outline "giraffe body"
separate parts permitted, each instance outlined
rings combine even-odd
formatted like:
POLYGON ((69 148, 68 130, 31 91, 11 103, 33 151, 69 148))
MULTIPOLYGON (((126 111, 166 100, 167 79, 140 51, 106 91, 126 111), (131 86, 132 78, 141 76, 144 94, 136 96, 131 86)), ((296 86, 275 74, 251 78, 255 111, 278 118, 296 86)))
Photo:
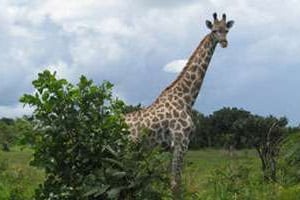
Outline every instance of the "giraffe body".
POLYGON ((146 108, 130 113, 125 116, 125 122, 128 124, 131 137, 134 141, 138 141, 143 129, 148 129, 147 136, 151 145, 161 145, 171 150, 173 154, 172 163, 172 187, 174 191, 178 191, 178 187, 180 183, 183 160, 183 154, 187 151, 189 142, 189 135, 194 130, 194 126, 191 114, 192 108, 200 90, 208 66, 217 44, 219 42, 223 48, 227 46, 226 34, 229 28, 228 23, 232 22, 230 21, 226 23, 226 16, 220 21, 216 19, 216 14, 213 15, 215 19, 214 24, 208 21, 206 23, 208 27, 212 30, 200 43, 189 59, 186 65, 175 81, 162 92, 152 105, 146 108), (225 34, 225 38, 224 36, 221 32, 225 34))

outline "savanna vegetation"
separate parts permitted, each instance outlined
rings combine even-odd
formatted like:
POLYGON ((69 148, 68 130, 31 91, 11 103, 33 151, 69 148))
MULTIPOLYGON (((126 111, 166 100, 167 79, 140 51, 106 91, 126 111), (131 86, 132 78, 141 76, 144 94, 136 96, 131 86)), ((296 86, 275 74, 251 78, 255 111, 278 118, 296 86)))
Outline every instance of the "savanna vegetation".
MULTIPOLYGON (((124 113, 140 109, 142 105, 132 106, 127 106, 120 100, 113 97, 112 92, 113 85, 108 82, 97 85, 83 76, 75 86, 64 79, 57 79, 56 74, 44 70, 33 83, 35 94, 26 94, 21 97, 21 102, 34 108, 34 112, 32 116, 15 119, 4 118, 0 119, 0 200, 61 199, 65 200, 82 199, 94 200, 103 199, 172 199, 169 182, 169 170, 170 155, 158 147, 153 149, 147 147, 145 138, 141 139, 140 143, 132 143, 128 138, 127 127, 122 118, 124 113)), ((193 113, 196 130, 191 136, 190 151, 186 155, 183 177, 183 183, 184 193, 182 199, 224 200, 239 199, 257 199, 292 200, 300 198, 300 127, 288 127, 288 120, 284 117, 266 116, 259 116, 245 110, 236 108, 223 108, 207 116, 197 111, 193 113)))

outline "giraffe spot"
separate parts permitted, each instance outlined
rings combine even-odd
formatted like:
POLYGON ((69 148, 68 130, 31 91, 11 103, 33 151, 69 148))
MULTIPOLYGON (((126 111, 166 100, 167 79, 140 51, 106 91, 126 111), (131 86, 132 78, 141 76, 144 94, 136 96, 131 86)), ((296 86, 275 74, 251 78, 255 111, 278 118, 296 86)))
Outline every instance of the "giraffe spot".
POLYGON ((162 126, 163 127, 168 127, 169 121, 168 120, 164 120, 161 122, 162 126))
POLYGON ((183 137, 182 144, 185 148, 186 147, 188 146, 189 142, 189 140, 185 137, 184 139, 183 137))
POLYGON ((161 141, 163 139, 162 134, 160 129, 156 135, 156 139, 159 141, 161 141))
POLYGON ((158 123, 153 123, 151 126, 151 128, 155 130, 159 128, 160 127, 158 123))
POLYGON ((207 48, 205 49, 209 48, 209 42, 205 42, 204 44, 204 48, 207 48))
POLYGON ((177 123, 177 125, 175 129, 176 130, 180 130, 181 128, 181 124, 179 123, 177 123))
POLYGON ((170 151, 171 149, 170 148, 170 144, 166 141, 162 141, 161 144, 162 149, 166 151, 170 151))
POLYGON ((179 117, 179 112, 177 110, 173 110, 173 115, 176 119, 177 118, 179 117))
POLYGON ((179 121, 183 127, 187 127, 188 123, 182 119, 179 119, 179 121))
POLYGON ((163 106, 160 111, 160 112, 164 113, 165 112, 165 108, 163 106))
POLYGON ((170 128, 175 128, 176 120, 175 121, 174 119, 170 121, 170 128))
POLYGON ((153 122, 157 122, 159 119, 156 117, 154 117, 153 120, 153 122))
POLYGON ((208 65, 207 63, 202 63, 201 66, 202 70, 205 71, 207 69, 208 65))
POLYGON ((184 98, 186 102, 189 102, 187 103, 191 102, 191 97, 188 95, 187 94, 184 98))
POLYGON ((196 64, 193 64, 191 68, 192 73, 193 72, 197 72, 196 71, 198 67, 196 64))
POLYGON ((187 116, 186 112, 182 111, 184 112, 181 112, 181 117, 185 119, 187 118, 187 116))
POLYGON ((184 93, 188 93, 189 92, 189 88, 183 84, 182 85, 183 91, 184 93))
POLYGON ((171 118, 172 117, 170 113, 168 111, 166 114, 166 118, 171 118))
POLYGON ((194 74, 192 74, 191 77, 192 80, 196 79, 196 75, 194 74))
MULTIPOLYGON (((200 87, 200 86, 202 82, 201 78, 200 80, 195 81, 195 85, 197 88, 200 87)), ((198 93, 198 90, 197 91, 198 93)))
POLYGON ((211 57, 209 56, 208 55, 205 59, 205 62, 208 63, 209 63, 211 57))
POLYGON ((164 114, 158 114, 159 119, 162 120, 164 118, 164 114))
POLYGON ((166 104, 165 102, 165 107, 169 108, 170 106, 171 105, 167 102, 166 104))
POLYGON ((186 79, 184 79, 186 85, 191 85, 191 81, 186 79))
POLYGON ((179 106, 180 109, 184 108, 184 104, 183 100, 179 99, 181 100, 178 100, 179 105, 180 107, 179 106))
POLYGON ((187 79, 190 79, 190 74, 188 73, 186 73, 185 76, 187 79))

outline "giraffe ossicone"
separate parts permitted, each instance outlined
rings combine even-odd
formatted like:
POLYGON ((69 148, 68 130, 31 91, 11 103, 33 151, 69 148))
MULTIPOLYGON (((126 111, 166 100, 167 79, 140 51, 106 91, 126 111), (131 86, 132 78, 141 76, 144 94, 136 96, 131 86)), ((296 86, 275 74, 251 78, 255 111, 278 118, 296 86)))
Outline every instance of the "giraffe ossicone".
POLYGON ((172 161, 172 186, 173 192, 179 191, 184 153, 187 151, 189 142, 189 135, 194 129, 191 113, 192 113, 192 109, 199 92, 206 72, 210 61, 216 46, 219 42, 222 48, 226 48, 228 43, 226 37, 229 30, 233 25, 234 21, 226 21, 226 15, 222 14, 222 19, 218 20, 216 12, 213 15, 214 22, 206 20, 206 26, 210 29, 211 33, 207 34, 194 51, 180 74, 169 86, 165 88, 154 102, 149 107, 130 113, 125 116, 125 122, 128 124, 131 138, 135 141, 137 141, 142 131, 146 129, 148 134, 149 142, 154 145, 167 145, 173 154, 172 161))

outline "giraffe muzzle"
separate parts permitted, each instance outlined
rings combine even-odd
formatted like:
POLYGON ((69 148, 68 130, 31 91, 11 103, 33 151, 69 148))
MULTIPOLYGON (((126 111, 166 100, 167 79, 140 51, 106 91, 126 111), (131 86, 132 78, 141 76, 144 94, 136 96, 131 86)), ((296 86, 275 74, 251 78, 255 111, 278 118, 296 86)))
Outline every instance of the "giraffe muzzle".
POLYGON ((223 40, 219 42, 221 43, 220 44, 222 48, 226 48, 228 44, 227 40, 223 40))

